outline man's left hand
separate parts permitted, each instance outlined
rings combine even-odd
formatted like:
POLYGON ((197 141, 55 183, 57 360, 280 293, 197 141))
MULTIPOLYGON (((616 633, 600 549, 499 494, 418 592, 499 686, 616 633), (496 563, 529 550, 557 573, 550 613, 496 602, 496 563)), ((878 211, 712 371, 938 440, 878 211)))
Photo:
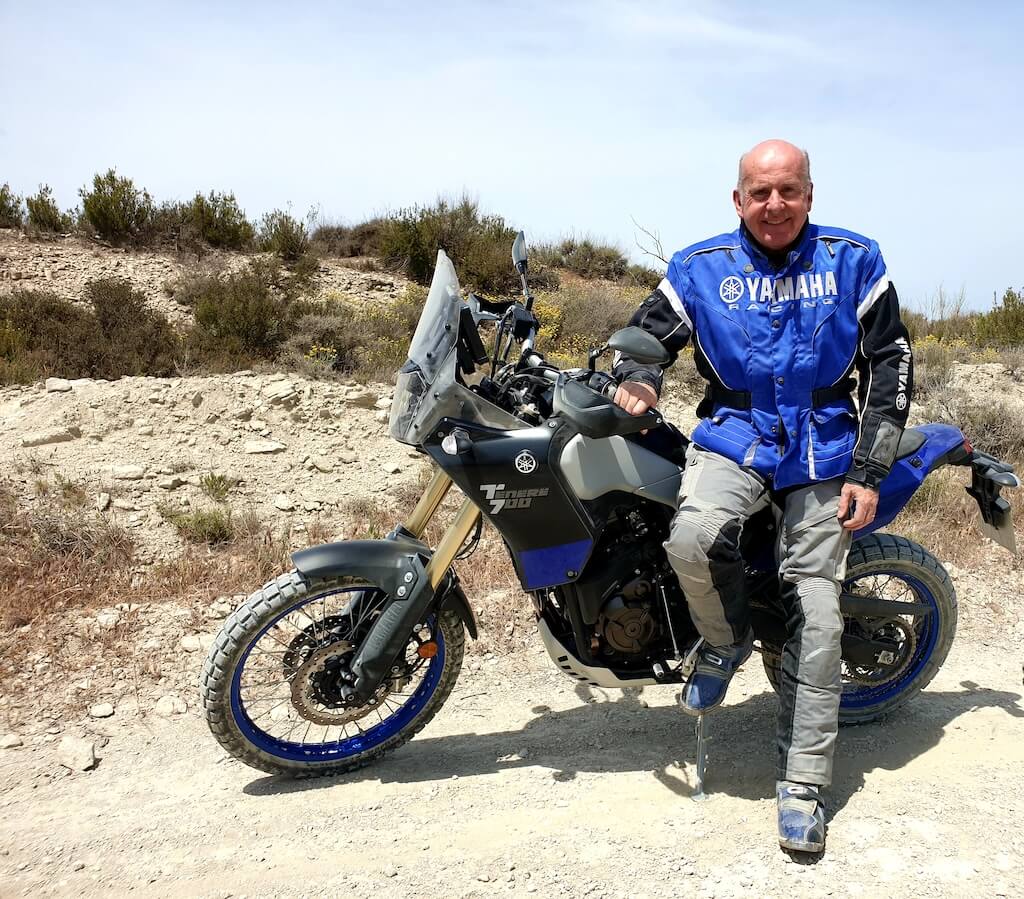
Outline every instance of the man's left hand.
POLYGON ((841 493, 837 516, 844 529, 852 531, 858 530, 870 524, 875 519, 879 497, 878 491, 855 483, 844 483, 841 493))

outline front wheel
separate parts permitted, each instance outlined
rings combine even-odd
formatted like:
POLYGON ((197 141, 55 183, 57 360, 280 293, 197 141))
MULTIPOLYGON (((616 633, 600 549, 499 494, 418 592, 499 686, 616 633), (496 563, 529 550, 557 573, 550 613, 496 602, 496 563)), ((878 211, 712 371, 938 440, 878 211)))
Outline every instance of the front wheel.
MULTIPOLYGON (((934 556, 918 544, 905 538, 887 534, 872 534, 855 542, 849 553, 843 591, 854 594, 922 604, 930 608, 927 614, 903 615, 867 620, 845 618, 846 631, 890 645, 888 664, 875 669, 842 662, 842 689, 839 718, 841 724, 867 723, 897 709, 928 684, 944 662, 952 645, 957 625, 957 602, 954 588, 947 572, 934 556)), ((772 687, 778 692, 781 676, 781 656, 766 647, 763 656, 765 670, 772 687)))
POLYGON ((398 657, 388 677, 365 704, 354 708, 341 694, 347 667, 389 597, 371 584, 308 578, 294 571, 266 584, 229 617, 210 650, 201 678, 201 694, 208 724, 217 741, 234 757, 259 770, 275 774, 308 775, 337 774, 363 767, 409 740, 430 721, 448 697, 461 669, 464 647, 463 624, 454 612, 435 611, 410 634, 404 653, 398 657))

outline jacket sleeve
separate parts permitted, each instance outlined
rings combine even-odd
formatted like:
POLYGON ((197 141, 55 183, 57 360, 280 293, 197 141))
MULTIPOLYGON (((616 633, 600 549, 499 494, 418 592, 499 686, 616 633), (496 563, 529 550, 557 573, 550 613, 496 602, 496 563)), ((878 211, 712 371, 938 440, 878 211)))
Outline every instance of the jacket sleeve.
POLYGON ((616 355, 612 370, 618 380, 640 382, 653 387, 660 397, 664 370, 674 363, 680 350, 685 346, 691 335, 694 326, 683 302, 685 275, 678 260, 673 257, 665 277, 631 317, 628 324, 639 327, 655 336, 665 348, 669 355, 668 361, 662 365, 643 365, 620 353, 616 355))
POLYGON ((860 419, 858 439, 846 481, 877 489, 892 467, 900 438, 906 424, 913 387, 913 362, 908 332, 901 319, 897 294, 889 279, 877 244, 872 243, 868 263, 868 274, 862 283, 858 307, 859 343, 856 361, 859 374, 859 395, 860 419))

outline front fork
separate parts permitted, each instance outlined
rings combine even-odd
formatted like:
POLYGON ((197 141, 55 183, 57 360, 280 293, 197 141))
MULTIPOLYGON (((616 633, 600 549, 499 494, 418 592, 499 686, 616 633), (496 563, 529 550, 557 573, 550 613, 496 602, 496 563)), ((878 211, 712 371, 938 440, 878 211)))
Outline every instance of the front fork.
MULTIPOLYGON (((459 552, 477 524, 481 513, 478 507, 467 497, 454 520, 444 534, 426 566, 425 573, 430 586, 436 590, 459 552)), ((421 539, 429 523, 433 518, 453 483, 450 477, 442 469, 437 468, 412 513, 402 527, 409 534, 417 539, 421 539)))
MULTIPOLYGON (((351 700, 367 701, 405 647, 410 632, 422 618, 436 598, 438 589, 447 576, 453 562, 479 520, 481 511, 467 498, 425 565, 421 564, 419 555, 410 556, 411 568, 395 591, 395 595, 375 622, 352 662, 352 685, 344 691, 351 700)), ((435 515, 452 484, 451 477, 437 468, 409 519, 395 531, 420 541, 427 526, 435 515)))

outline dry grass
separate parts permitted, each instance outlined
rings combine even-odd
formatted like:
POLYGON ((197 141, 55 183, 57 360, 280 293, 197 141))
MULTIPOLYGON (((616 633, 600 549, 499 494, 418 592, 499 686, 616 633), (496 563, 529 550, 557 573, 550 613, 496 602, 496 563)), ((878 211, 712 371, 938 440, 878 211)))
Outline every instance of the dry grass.
MULTIPOLYGON (((947 466, 929 475, 901 513, 885 530, 905 536, 921 544, 942 561, 968 567, 982 564, 995 545, 981 534, 981 518, 976 501, 966 493, 965 487, 970 484, 970 474, 967 468, 947 466)), ((1005 490, 1003 496, 1009 500, 1017 527, 1024 517, 1024 490, 1005 490)))

